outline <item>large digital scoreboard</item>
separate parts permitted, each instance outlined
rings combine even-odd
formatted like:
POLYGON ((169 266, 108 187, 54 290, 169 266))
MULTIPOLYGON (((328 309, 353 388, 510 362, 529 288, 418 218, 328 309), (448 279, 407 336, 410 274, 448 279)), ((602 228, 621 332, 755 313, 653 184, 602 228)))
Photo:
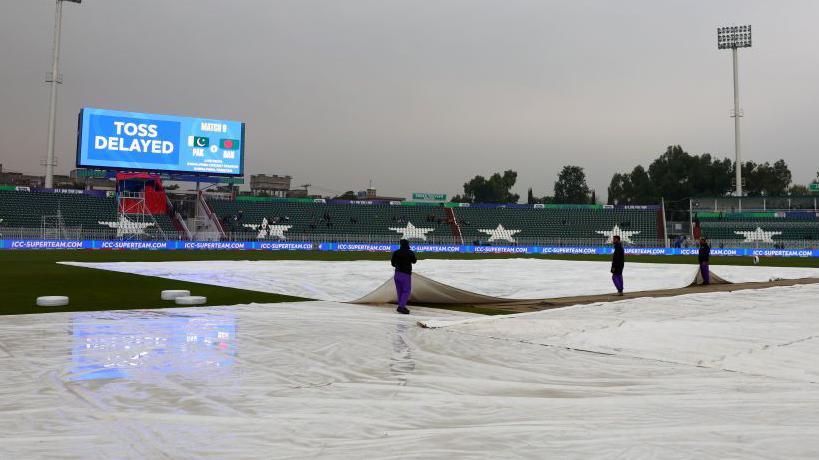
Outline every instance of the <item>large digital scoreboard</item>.
POLYGON ((80 111, 77 142, 77 167, 132 171, 153 171, 176 172, 206 175, 243 176, 245 126, 242 122, 201 118, 84 108, 80 111))

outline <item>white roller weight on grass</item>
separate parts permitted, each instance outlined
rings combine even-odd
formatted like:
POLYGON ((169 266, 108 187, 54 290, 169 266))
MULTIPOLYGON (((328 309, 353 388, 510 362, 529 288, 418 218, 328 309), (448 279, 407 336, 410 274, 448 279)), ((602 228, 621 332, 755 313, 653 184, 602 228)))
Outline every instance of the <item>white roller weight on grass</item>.
POLYGON ((161 300, 173 300, 179 297, 190 296, 190 290, 162 290, 161 293, 161 300))
POLYGON ((175 298, 175 303, 181 305, 196 305, 203 304, 207 302, 207 298, 204 296, 183 296, 175 298))
POLYGON ((69 297, 65 296, 42 296, 36 298, 36 306, 63 306, 68 305, 69 301, 69 297))

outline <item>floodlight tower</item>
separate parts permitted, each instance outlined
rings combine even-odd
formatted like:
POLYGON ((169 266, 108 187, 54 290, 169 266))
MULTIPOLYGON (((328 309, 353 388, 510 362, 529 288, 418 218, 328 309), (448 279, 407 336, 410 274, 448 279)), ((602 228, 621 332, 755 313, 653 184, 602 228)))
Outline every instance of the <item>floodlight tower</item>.
POLYGON ((54 164, 55 162, 54 153, 56 118, 57 90, 57 85, 62 83, 62 77, 59 72, 59 62, 61 31, 62 9, 62 3, 65 1, 80 4, 82 0, 56 0, 55 22, 53 40, 52 71, 46 76, 46 82, 50 83, 50 104, 49 119, 48 148, 46 165, 45 184, 46 188, 53 188, 54 164))
POLYGON ((740 197, 743 196, 742 178, 742 167, 740 143, 740 119, 743 115, 740 109, 739 104, 738 73, 738 48, 751 47, 751 25, 745 25, 743 26, 737 26, 721 27, 717 29, 718 49, 732 49, 733 67, 734 109, 732 115, 735 122, 735 143, 736 195, 740 197))

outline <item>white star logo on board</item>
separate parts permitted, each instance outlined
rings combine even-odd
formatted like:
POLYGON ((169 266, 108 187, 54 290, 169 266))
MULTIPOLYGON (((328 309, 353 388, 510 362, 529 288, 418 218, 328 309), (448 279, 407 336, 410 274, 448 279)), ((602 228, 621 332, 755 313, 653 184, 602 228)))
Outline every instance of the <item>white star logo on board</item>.
POLYGON ((503 240, 515 243, 516 241, 512 236, 522 231, 521 230, 507 229, 501 224, 498 224, 497 228, 493 229, 477 229, 481 232, 485 233, 490 236, 487 241, 490 242, 498 240, 503 240))
POLYGON ((118 221, 98 221, 99 225, 104 225, 117 230, 117 237, 127 235, 144 234, 146 228, 154 225, 154 222, 135 222, 130 220, 124 215, 120 215, 118 221))
POLYGON ((734 233, 745 237, 744 243, 755 242, 762 242, 773 243, 773 236, 781 235, 783 233, 780 231, 764 231, 761 227, 757 227, 756 230, 750 231, 734 231, 734 233))
POLYGON ((402 239, 408 239, 406 240, 414 239, 427 241, 426 234, 434 230, 434 228, 430 228, 416 227, 409 221, 405 227, 390 227, 389 229, 397 232, 402 234, 402 239))
POLYGON ((641 231, 631 231, 621 230, 617 224, 609 231, 596 231, 596 233, 600 234, 607 237, 607 243, 611 243, 613 239, 613 236, 620 236, 622 242, 627 242, 631 243, 631 236, 641 233, 641 231))
POLYGON ((261 239, 266 237, 268 233, 268 225, 266 217, 262 222, 262 224, 243 224, 243 227, 249 228, 255 231, 259 229, 259 234, 257 235, 257 239, 261 239))
POLYGON ((275 237, 279 239, 286 239, 284 232, 288 231, 293 226, 289 225, 270 225, 267 219, 264 217, 261 224, 243 224, 243 226, 254 230, 259 230, 257 237, 257 239, 262 239, 270 237, 275 237))
POLYGON ((284 232, 288 231, 293 226, 289 225, 268 225, 268 229, 270 237, 276 237, 280 239, 286 239, 284 232))

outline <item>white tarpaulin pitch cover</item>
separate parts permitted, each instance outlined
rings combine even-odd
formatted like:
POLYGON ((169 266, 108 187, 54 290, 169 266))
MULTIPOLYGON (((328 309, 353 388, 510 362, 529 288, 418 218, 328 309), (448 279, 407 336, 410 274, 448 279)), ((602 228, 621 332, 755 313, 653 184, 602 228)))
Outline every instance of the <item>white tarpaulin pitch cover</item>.
MULTIPOLYGON (((308 261, 282 260, 278 261, 210 261, 89 263, 65 262, 72 265, 153 276, 331 301, 376 303, 394 300, 391 284, 392 269, 387 261, 308 261)), ((538 299, 611 293, 613 289, 608 262, 584 262, 536 259, 498 259, 454 260, 433 259, 419 261, 414 272, 422 277, 414 293, 416 300, 425 303, 451 303, 449 299, 464 299, 463 303, 490 303, 511 299, 538 299), (435 297, 418 298, 425 293, 435 297)), ((627 265, 624 274, 626 291, 682 288, 692 284, 698 269, 693 265, 632 263, 627 265)), ((819 277, 819 268, 748 267, 715 265, 711 270, 718 276, 730 282, 768 281, 777 278, 819 277)))
MULTIPOLYGON (((756 290, 626 300, 493 318, 414 307, 412 316, 397 315, 393 309, 328 301, 154 310, 59 313, 2 317, 0 332, 0 458, 581 458, 819 458, 819 309, 817 284, 756 290), (415 321, 436 322, 437 329, 420 329, 415 321)), ((82 265, 214 284, 336 300, 355 300, 378 288, 390 274, 382 262, 219 262, 92 264, 82 265)), ((532 260, 436 261, 419 262, 419 271, 437 281, 478 294, 519 299, 611 292, 607 264, 532 260)), ((632 264, 626 267, 627 289, 655 289, 690 282, 691 266, 632 264)), ((718 266, 714 271, 731 281, 762 281, 772 278, 816 276, 816 270, 718 266)))
POLYGON ((816 458, 819 454, 819 368, 816 360, 819 286, 808 285, 729 293, 700 294, 660 299, 645 298, 511 316, 473 319, 461 314, 417 308, 411 316, 398 315, 389 308, 322 302, 132 311, 60 313, 3 317, 0 332, 0 458, 507 458, 816 458), (422 330, 414 321, 437 319, 448 327, 422 330))

